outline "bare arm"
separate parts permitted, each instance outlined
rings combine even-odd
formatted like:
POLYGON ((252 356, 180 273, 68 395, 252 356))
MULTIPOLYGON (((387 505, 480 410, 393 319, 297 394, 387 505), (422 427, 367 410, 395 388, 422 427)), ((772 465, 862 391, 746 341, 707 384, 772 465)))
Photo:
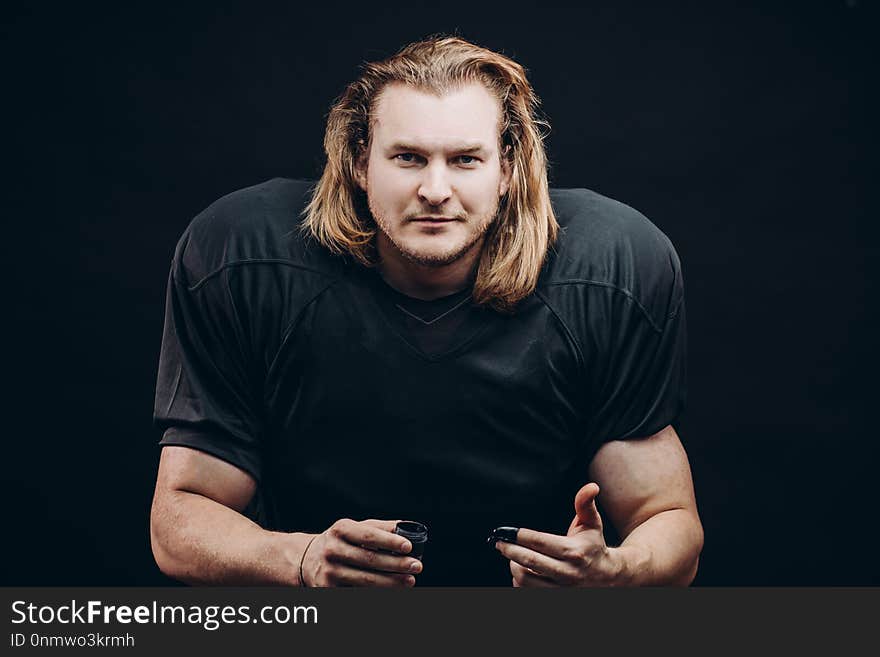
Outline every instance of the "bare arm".
POLYGON ((517 532, 516 544, 497 543, 496 548, 509 559, 514 586, 601 586, 688 585, 694 578, 703 542, 703 532, 697 511, 690 470, 685 452, 673 428, 669 426, 656 434, 644 439, 608 442, 598 451, 589 468, 590 482, 579 490, 575 498, 575 515, 565 537, 523 528, 517 532), (601 490, 604 509, 624 540, 618 548, 605 545, 602 520, 595 503, 601 490))
POLYGON ((411 550, 410 542, 392 533, 397 521, 340 519, 321 534, 269 532, 240 514, 256 492, 256 483, 248 474, 234 466, 203 452, 185 447, 168 446, 163 448, 151 514, 151 543, 156 562, 165 574, 191 584, 326 586, 413 586, 415 581, 414 575, 422 571, 421 562, 410 557, 387 554, 391 551, 404 555, 411 550), (305 582, 300 581, 301 563, 305 582))
POLYGON ((266 531, 241 514, 256 491, 256 483, 247 473, 228 463, 203 452, 185 447, 167 446, 162 451, 152 508, 150 525, 153 554, 160 569, 167 575, 191 584, 264 584, 298 585, 300 557, 312 535, 288 534, 266 531))
POLYGON ((697 510, 690 468, 686 454, 674 429, 668 426, 655 435, 642 439, 609 442, 598 451, 589 468, 590 480, 597 482, 603 492, 601 499, 602 507, 624 540, 616 552, 622 558, 623 576, 627 583, 633 585, 689 585, 696 574, 699 556, 703 545, 703 531, 697 510))

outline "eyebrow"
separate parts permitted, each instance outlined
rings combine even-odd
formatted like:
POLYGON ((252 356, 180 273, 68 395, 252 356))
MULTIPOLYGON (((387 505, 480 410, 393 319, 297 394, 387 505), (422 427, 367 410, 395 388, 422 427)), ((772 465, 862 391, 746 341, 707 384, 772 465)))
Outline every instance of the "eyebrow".
MULTIPOLYGON (((412 143, 404 142, 395 142, 386 149, 389 151, 403 151, 421 153, 425 153, 428 149, 412 143)), ((446 149, 449 152, 454 152, 460 154, 474 153, 478 152, 485 151, 486 147, 480 143, 468 143, 446 149)))

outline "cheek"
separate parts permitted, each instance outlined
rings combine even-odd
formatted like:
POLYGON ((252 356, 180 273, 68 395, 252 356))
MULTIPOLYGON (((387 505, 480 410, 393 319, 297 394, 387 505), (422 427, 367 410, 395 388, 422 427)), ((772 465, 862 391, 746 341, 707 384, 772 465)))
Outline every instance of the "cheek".
POLYGON ((411 191, 412 183, 405 174, 395 167, 388 166, 383 162, 371 164, 368 171, 368 186, 372 197, 384 206, 394 206, 408 203, 411 191))
POLYGON ((473 176, 469 176, 462 180, 458 188, 462 203, 475 209, 483 209, 490 208, 498 202, 499 196, 500 175, 493 171, 485 171, 473 176))

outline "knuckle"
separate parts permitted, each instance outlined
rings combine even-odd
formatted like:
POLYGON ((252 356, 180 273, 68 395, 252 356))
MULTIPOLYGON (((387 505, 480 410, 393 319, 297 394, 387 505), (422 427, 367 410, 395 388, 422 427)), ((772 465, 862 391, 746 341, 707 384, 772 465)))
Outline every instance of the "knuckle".
POLYGON ((584 561, 589 560, 590 554, 590 544, 579 544, 574 551, 573 556, 576 560, 580 561, 584 561))
POLYGON ((570 543, 566 543, 563 547, 562 551, 562 555, 563 559, 568 561, 575 560, 579 558, 578 547, 570 543))
POLYGON ((595 544, 590 544, 585 547, 584 552, 584 558, 587 562, 591 562, 595 560, 600 555, 601 551, 601 547, 595 544))
POLYGON ((346 573, 340 564, 328 562, 325 565, 325 570, 327 578, 333 581, 337 585, 343 583, 345 579, 346 573))
POLYGON ((339 557, 339 543, 331 541, 324 544, 321 551, 322 557, 326 560, 328 560, 339 557))

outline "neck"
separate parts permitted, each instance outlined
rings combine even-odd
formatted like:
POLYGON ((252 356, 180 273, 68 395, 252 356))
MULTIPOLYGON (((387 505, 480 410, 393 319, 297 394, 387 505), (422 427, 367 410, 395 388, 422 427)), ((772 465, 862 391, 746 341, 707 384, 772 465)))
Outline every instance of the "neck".
POLYGON ((479 240, 468 252, 448 265, 426 265, 414 262, 402 255, 380 230, 377 239, 377 248, 380 259, 378 267, 379 273, 388 285, 405 295, 422 300, 431 300, 450 295, 462 290, 471 285, 481 251, 483 240, 479 240))

